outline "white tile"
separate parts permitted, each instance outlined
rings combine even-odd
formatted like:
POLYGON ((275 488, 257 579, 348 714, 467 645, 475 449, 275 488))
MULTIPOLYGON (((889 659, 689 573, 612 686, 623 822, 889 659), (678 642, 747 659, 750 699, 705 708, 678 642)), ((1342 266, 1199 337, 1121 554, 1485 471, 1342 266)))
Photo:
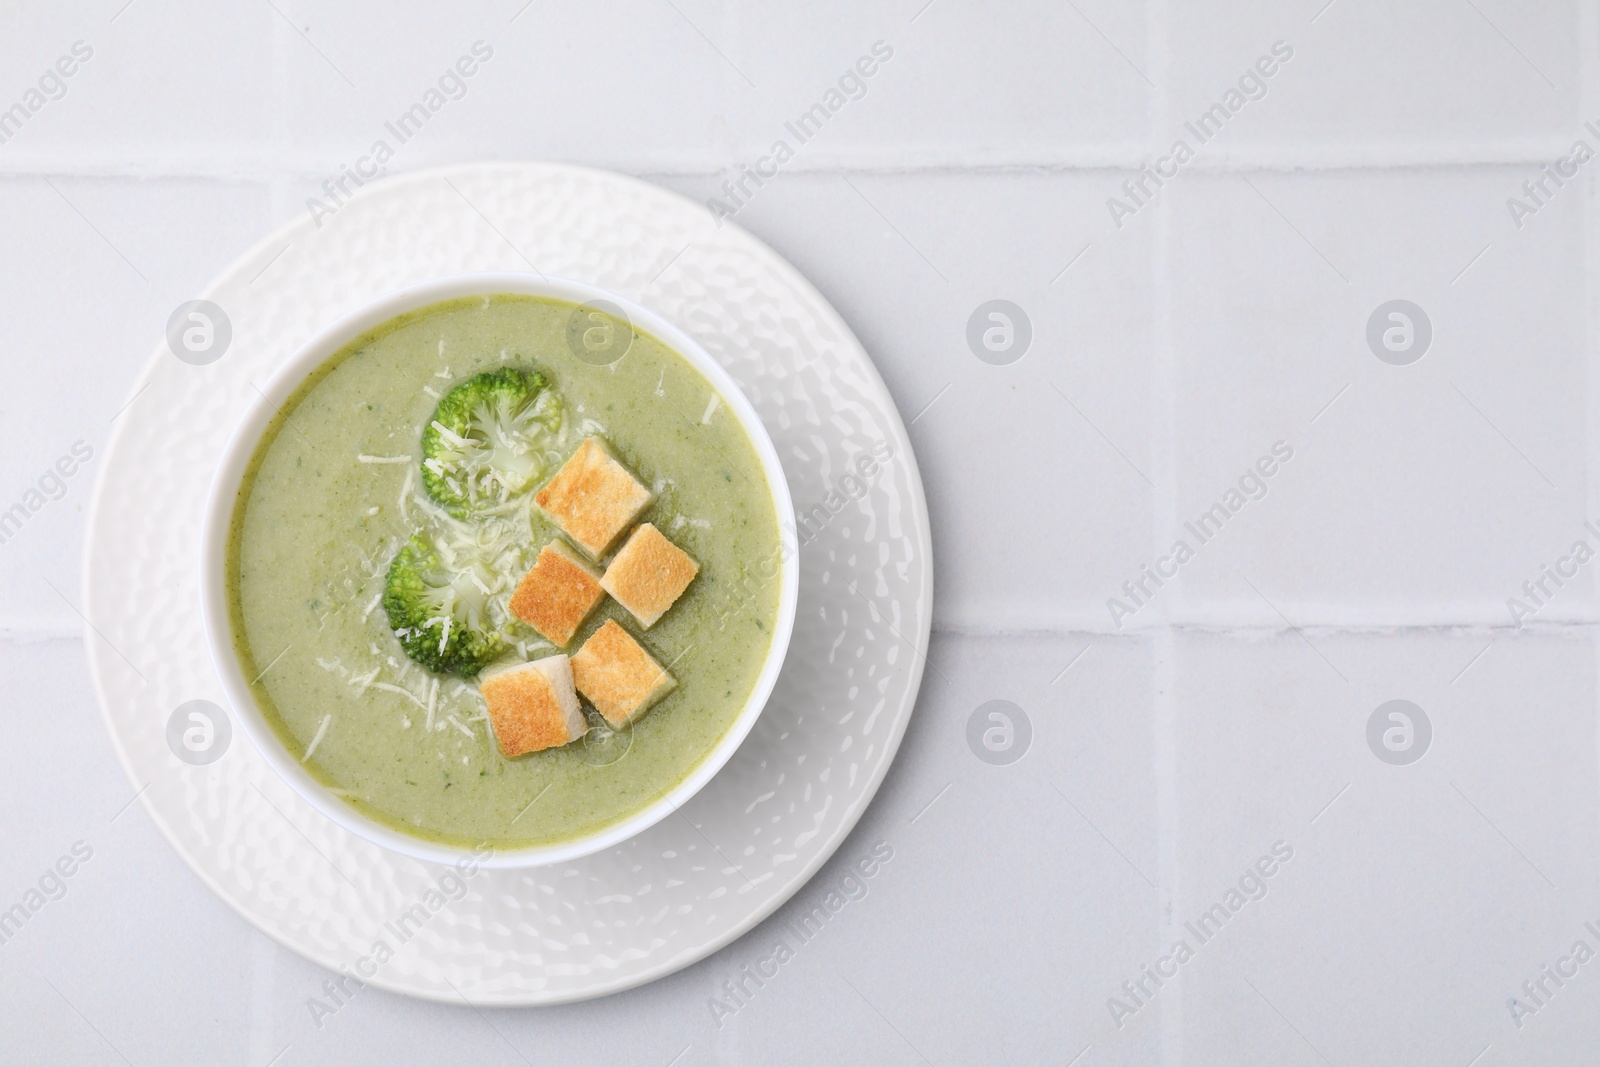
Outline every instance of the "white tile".
POLYGON ((304 71, 285 86, 285 126, 297 155, 335 170, 340 163, 353 166, 381 140, 394 154, 389 173, 436 164, 483 158, 557 160, 630 170, 649 159, 659 166, 707 168, 727 153, 729 94, 748 88, 684 18, 696 19, 709 35, 718 36, 714 7, 692 3, 647 5, 607 3, 574 7, 540 2, 517 14, 523 4, 475 4, 466 11, 417 6, 403 19, 383 20, 375 35, 370 13, 358 7, 325 9, 312 36, 357 88, 353 89, 300 38, 288 40, 285 54, 304 71), (400 117, 416 105, 436 105, 418 131, 397 125, 400 117), (462 79, 453 67, 465 57, 473 74, 462 79))
POLYGON ((1257 97, 1240 107, 1208 150, 1224 156, 1285 152, 1325 161, 1422 159, 1439 157, 1500 158, 1566 144, 1580 133, 1583 80, 1580 71, 1582 31, 1593 33, 1574 4, 1521 5, 1502 0, 1477 0, 1472 4, 1436 0, 1400 5, 1364 0, 1313 0, 1288 6, 1251 0, 1218 9, 1172 5, 1165 32, 1170 52, 1167 102, 1171 134, 1225 98, 1230 88, 1257 97), (1280 41, 1291 55, 1265 83, 1265 96, 1247 75, 1280 41))
MULTIPOLYGON (((1258 641, 1212 636, 1183 637, 1176 645, 1173 688, 1177 711, 1177 839, 1182 870, 1175 882, 1174 930, 1214 905, 1273 841, 1284 840, 1295 853, 1268 881, 1266 898, 1243 905, 1185 968, 1181 981, 1186 1055, 1202 1063, 1228 1058, 1242 1046, 1275 1051, 1254 1062, 1319 1063, 1295 1029, 1333 1063, 1467 1062, 1485 1046, 1520 1041, 1505 1000, 1580 936, 1594 909, 1590 889, 1600 868, 1596 845, 1595 648, 1588 635, 1504 637, 1465 674, 1450 682, 1485 643, 1474 635, 1403 634, 1311 637, 1287 633, 1258 641), (1367 719, 1393 698, 1415 702, 1431 722, 1432 740, 1421 759, 1403 767, 1382 762, 1367 746, 1367 719)), ((1537 1020, 1566 1057, 1596 1040, 1593 988, 1572 990, 1537 1020)))
POLYGON ((17 178, 0 181, 0 208, 10 220, 0 241, 0 300, 7 327, 7 395, 0 399, 0 512, 20 503, 32 509, 24 526, 0 546, 0 630, 75 631, 81 624, 75 609, 83 513, 113 419, 131 396, 139 369, 163 341, 168 315, 264 232, 267 194, 260 184, 205 181, 55 178, 17 178), (94 456, 60 486, 47 472, 79 442, 94 456))
MULTIPOLYGON (((1085 175, 971 176, 785 175, 761 191, 735 219, 790 258, 840 310, 882 373, 909 427, 933 517, 938 625, 1016 630, 1090 621, 1104 628, 1106 590, 1132 574, 1149 553, 1154 500, 1148 428, 1153 416, 1149 238, 1143 232, 1101 237, 1102 200, 1122 177, 1108 172, 1085 175), (1031 323, 1032 344, 1018 362, 997 366, 980 361, 967 343, 967 322, 982 303, 1001 298, 1021 306, 1031 323)), ((704 185, 689 178, 666 183, 690 196, 709 195, 704 185)))
POLYGON ((60 97, 45 103, 4 147, 4 156, 14 164, 19 159, 48 170, 53 163, 105 172, 161 173, 163 168, 223 170, 259 159, 262 142, 274 135, 274 94, 283 90, 284 75, 273 64, 273 46, 280 19, 269 5, 208 5, 192 8, 166 0, 119 0, 94 13, 68 5, 37 5, 23 15, 26 26, 11 26, 0 52, 9 71, 6 108, 63 56, 89 54, 61 90, 46 86, 60 97))
MULTIPOLYGON (((1572 189, 1516 231, 1502 204, 1524 172, 1517 168, 1490 168, 1468 175, 1432 170, 1280 176, 1186 175, 1163 191, 1171 229, 1175 495, 1166 543, 1185 539, 1197 554, 1160 598, 1179 616, 1297 622, 1510 622, 1505 601, 1582 536, 1587 496, 1587 316, 1582 193, 1572 189), (1379 360, 1366 343, 1367 322, 1379 306, 1397 297, 1421 305, 1432 324, 1433 340, 1420 362, 1396 367, 1379 360), (1184 526, 1218 503, 1281 440, 1294 454, 1267 483, 1267 496, 1240 507, 1218 536, 1204 543, 1184 526)), ((1595 609, 1592 578, 1562 591, 1546 617, 1595 609)))
MULTIPOLYGON (((1120 1052, 1090 1054, 1083 1062, 1155 1062, 1162 1028, 1150 1013, 1118 1034, 1104 1000, 1155 947, 1159 918, 1154 749, 1151 648, 1138 639, 1104 638, 1089 646, 1081 638, 948 638, 934 640, 927 683, 897 762, 862 823, 815 882, 746 939, 701 966, 720 980, 769 941, 874 842, 887 842, 896 855, 869 884, 869 895, 840 912, 841 927, 798 949, 796 967, 736 1018, 749 1059, 779 1062, 839 1061, 820 1038, 805 1039, 805 1021, 822 1016, 849 1019, 850 1048, 885 1048, 900 1062, 891 1026, 933 1062, 1065 1062, 1088 1045, 1119 1044, 1120 1052), (985 763, 968 744, 968 719, 995 699, 1013 703, 1009 754, 1022 745, 1022 716, 1033 731, 1022 756, 1009 764, 985 763)), ((1005 746, 1004 722, 981 718, 996 747, 1005 746)))
POLYGON ((305 41, 289 37, 283 46, 291 69, 287 123, 292 143, 319 156, 351 163, 381 138, 396 150, 395 169, 474 157, 558 159, 619 168, 706 172, 754 162, 781 139, 796 153, 788 168, 823 167, 839 160, 890 166, 907 159, 936 163, 1040 161, 1128 151, 1145 132, 1148 97, 1146 35, 1139 10, 1102 1, 1079 6, 1105 33, 1104 37, 1070 9, 1003 13, 937 3, 918 15, 914 6, 832 4, 790 11, 759 4, 536 5, 475 5, 467 14, 419 11, 376 28, 359 9, 330 10, 308 34, 329 57, 323 61, 305 41), (403 144, 383 126, 419 100, 454 61, 480 39, 494 52, 460 95, 431 115, 421 134, 403 144), (830 111, 820 133, 802 138, 784 126, 820 102, 830 111), (881 66, 858 86, 848 74, 877 44, 881 66))
POLYGON ((738 38, 763 94, 739 94, 737 142, 742 151, 768 148, 771 137, 783 137, 782 123, 819 102, 847 69, 881 40, 893 54, 871 78, 862 98, 844 104, 815 139, 799 147, 798 165, 839 160, 890 166, 908 161, 954 164, 1088 159, 1126 151, 1139 144, 1148 128, 1148 103, 1155 93, 1144 8, 1101 0, 1047 8, 972 7, 940 0, 906 0, 869 9, 841 2, 791 9, 746 2, 735 8, 738 38))
POLYGON ((62 884, 64 888, 6 942, 4 982, 8 1051, 32 1050, 37 1061, 120 1062, 113 1048, 135 1060, 201 1058, 230 1030, 239 1037, 249 985, 241 969, 209 965, 200 947, 235 955, 263 937, 251 931, 185 869, 138 806, 122 810, 135 793, 116 760, 89 687, 81 644, 72 639, 31 643, 0 643, 0 678, 11 709, 0 764, 10 798, 0 821, 7 847, 0 857, 0 877, 7 909, 77 846, 87 857, 62 884), (187 989, 204 987, 217 999, 184 1028, 151 1027, 187 989))

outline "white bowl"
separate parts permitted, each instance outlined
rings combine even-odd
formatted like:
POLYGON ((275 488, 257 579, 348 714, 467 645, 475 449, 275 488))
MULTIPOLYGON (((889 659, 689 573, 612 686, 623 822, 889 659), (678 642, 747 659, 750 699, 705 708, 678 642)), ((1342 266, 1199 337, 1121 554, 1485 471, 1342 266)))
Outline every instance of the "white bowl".
POLYGON ((778 455, 755 410, 726 371, 695 340, 668 321, 614 293, 575 281, 508 272, 456 275, 408 287, 356 310, 320 332, 284 364, 243 418, 223 454, 210 491, 202 538, 200 586, 205 627, 211 655, 238 723, 268 764, 309 803, 340 826, 382 847, 423 860, 449 864, 470 859, 487 868, 520 868, 567 861, 611 847, 641 832, 681 807, 721 769, 751 730, 774 688, 790 641, 797 602, 799 574, 797 549, 782 540, 778 620, 764 665, 749 700, 727 732, 689 776, 655 802, 599 831, 557 844, 484 854, 411 836, 375 821, 328 791, 282 743, 256 703, 237 656, 228 603, 226 547, 235 504, 245 470, 273 416, 310 373, 359 335, 405 312, 455 298, 503 293, 542 296, 579 304, 606 302, 622 309, 633 323, 684 357, 711 383, 742 425, 759 454, 780 525, 794 510, 778 455))

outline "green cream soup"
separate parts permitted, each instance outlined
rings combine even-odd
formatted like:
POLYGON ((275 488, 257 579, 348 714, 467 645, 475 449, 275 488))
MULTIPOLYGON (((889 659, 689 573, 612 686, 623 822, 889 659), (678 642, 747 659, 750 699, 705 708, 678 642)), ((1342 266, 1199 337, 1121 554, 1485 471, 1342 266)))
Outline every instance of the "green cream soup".
POLYGON ((568 341, 574 306, 541 298, 501 295, 440 303, 388 321, 331 356, 284 405, 253 456, 235 505, 227 565, 236 648, 260 706, 291 753, 337 795, 379 822, 435 842, 515 848, 559 842, 596 831, 641 809, 685 778, 723 737, 748 700, 766 656, 778 615, 779 526, 759 455, 741 425, 707 380, 680 355, 636 328, 622 358, 605 366, 578 359, 568 341), (417 533, 495 542, 507 572, 492 596, 507 663, 574 651, 607 619, 616 619, 676 678, 677 688, 629 727, 615 733, 585 704, 590 732, 577 742, 508 761, 495 743, 474 678, 434 673, 406 657, 382 603, 387 570, 397 551, 417 533), (535 492, 589 435, 602 437, 618 460, 659 495, 642 516, 696 560, 700 571, 678 602, 648 631, 608 596, 563 650, 504 612, 512 589, 542 547, 560 534, 531 501, 535 492), (563 404, 545 467, 530 488, 486 520, 457 522, 430 500, 420 477, 421 437, 443 395, 473 375, 506 367, 542 372, 563 404))

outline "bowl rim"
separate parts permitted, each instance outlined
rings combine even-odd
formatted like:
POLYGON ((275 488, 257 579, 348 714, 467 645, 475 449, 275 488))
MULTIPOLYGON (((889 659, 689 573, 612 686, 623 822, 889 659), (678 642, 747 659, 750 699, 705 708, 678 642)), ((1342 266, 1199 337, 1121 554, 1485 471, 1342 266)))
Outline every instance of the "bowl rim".
POLYGON ((490 869, 517 869, 571 861, 623 843, 679 809, 722 769, 749 734, 768 702, 788 652, 797 606, 799 582, 798 550, 787 521, 793 513, 792 497, 776 448, 754 408, 732 377, 696 339, 667 319, 617 292, 563 277, 510 270, 453 274, 414 283, 365 302, 315 333, 276 368, 235 428, 220 457, 208 491, 201 535, 199 588, 208 649, 233 716, 261 756, 292 789, 332 822, 372 844, 417 859, 444 864, 471 863, 490 869), (581 305, 608 302, 623 310, 632 325, 650 334, 688 361, 708 382, 737 417, 760 458, 776 513, 780 555, 778 617, 764 663, 747 701, 725 733, 685 778, 639 810, 590 834, 552 844, 505 850, 452 845, 410 835, 373 819, 333 794, 296 759, 265 718, 251 691, 234 648, 226 566, 227 541, 242 479, 267 427, 293 392, 340 349, 366 332, 402 314, 453 299, 503 294, 545 297, 581 305))

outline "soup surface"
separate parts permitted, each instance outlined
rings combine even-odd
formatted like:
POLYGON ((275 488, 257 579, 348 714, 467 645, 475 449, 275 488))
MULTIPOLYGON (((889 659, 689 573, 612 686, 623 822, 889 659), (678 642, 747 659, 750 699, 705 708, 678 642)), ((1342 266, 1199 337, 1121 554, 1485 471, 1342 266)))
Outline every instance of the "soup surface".
POLYGON ((500 295, 440 303, 388 321, 331 356, 285 404, 257 447, 235 505, 227 565, 236 649, 259 704, 288 749, 331 789, 368 816, 422 838, 454 844, 513 848, 558 842, 594 831, 636 812, 686 777, 709 753, 742 710, 762 668, 778 616, 778 525, 760 457, 735 416, 694 366, 655 338, 606 316, 540 297, 500 295), (525 494, 501 514, 468 524, 455 521, 429 500, 419 477, 421 437, 444 393, 479 372, 508 366, 543 372, 565 406, 546 480, 586 436, 597 436, 658 498, 639 518, 652 523, 697 561, 700 573, 662 619, 645 631, 608 596, 563 650, 511 617, 504 625, 508 662, 574 651, 608 618, 622 623, 677 680, 677 688, 625 730, 613 731, 585 704, 590 730, 581 740, 509 761, 499 753, 474 679, 433 673, 406 657, 381 604, 387 571, 394 554, 416 533, 493 541, 516 566, 511 586, 558 531, 525 494), (622 357, 608 364, 578 357, 569 339, 597 326, 631 338, 622 357))

